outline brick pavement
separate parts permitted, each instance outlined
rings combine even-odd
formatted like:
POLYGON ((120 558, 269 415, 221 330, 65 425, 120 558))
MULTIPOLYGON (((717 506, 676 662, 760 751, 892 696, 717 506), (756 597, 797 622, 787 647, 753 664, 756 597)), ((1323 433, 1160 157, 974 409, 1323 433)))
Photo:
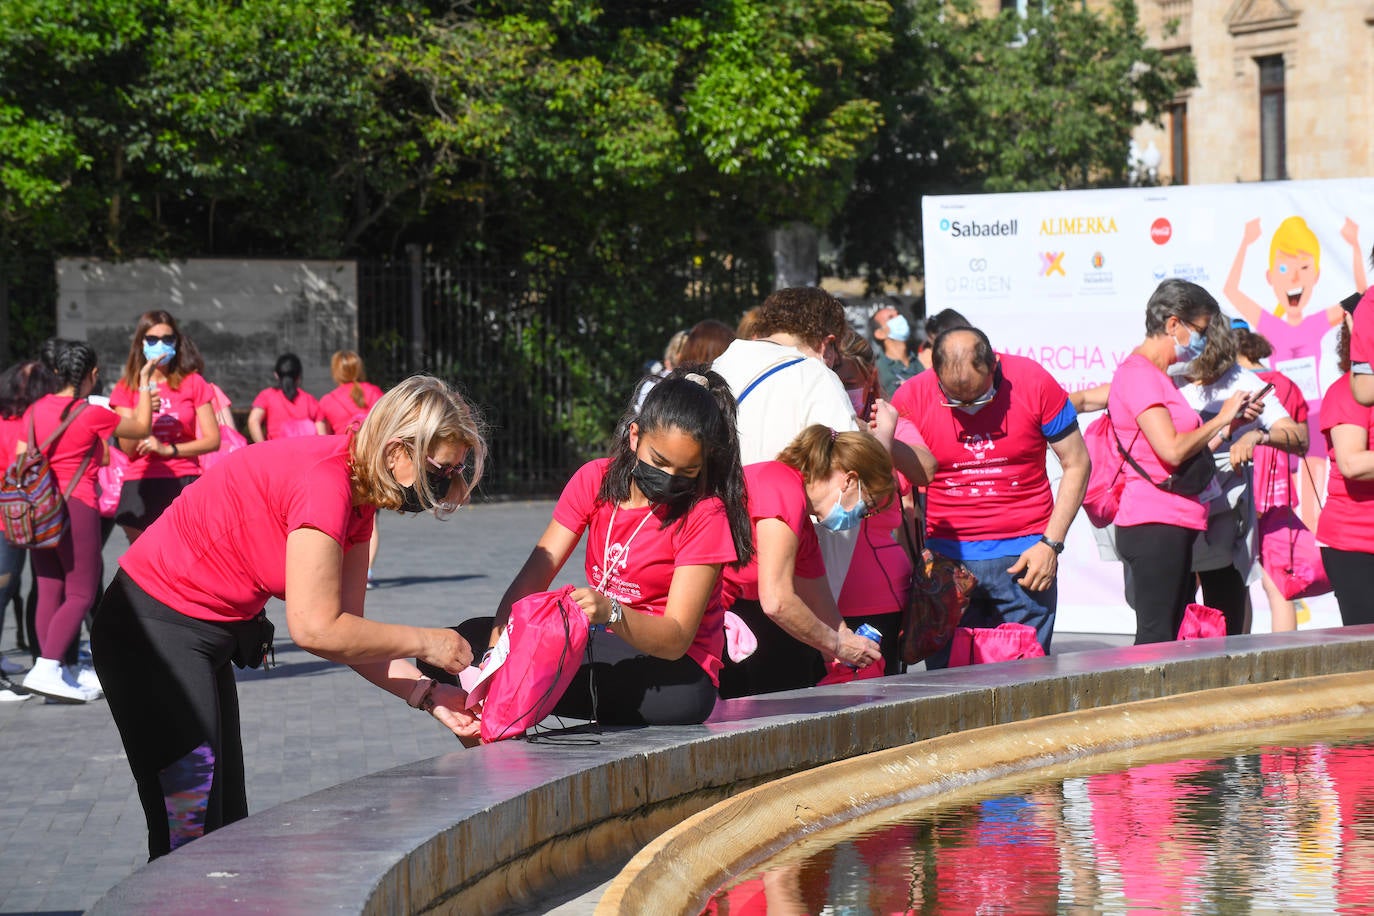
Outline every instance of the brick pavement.
MULTIPOLYGON (((104 701, 82 706, 50 705, 37 698, 0 707, 0 913, 79 913, 147 859, 143 815, 114 725, 104 701)), ((338 665, 298 650, 287 638, 281 602, 271 601, 267 609, 277 627, 277 669, 238 673, 250 808, 253 812, 373 772, 462 748, 437 724, 338 665)), ((382 545, 376 571, 380 587, 368 594, 368 615, 378 620, 444 626, 491 610, 551 517, 550 501, 476 505, 444 521, 387 515, 382 520, 382 545)), ((13 617, 6 618, 0 651, 27 664, 27 655, 16 650, 13 617)), ((117 531, 106 548, 107 575, 127 541, 117 531)), ((581 569, 580 557, 569 561, 568 571, 581 569)))
MULTIPOLYGON (((21 703, 0 704, 0 888, 0 913, 79 913, 147 859, 143 817, 114 724, 103 701, 84 706, 48 705, 37 698, 21 703)), ((250 811, 256 812, 369 773, 461 749, 437 724, 338 665, 308 654, 289 643, 280 602, 271 601, 267 609, 277 627, 277 669, 238 672, 250 811)), ((368 595, 368 616, 379 620, 441 626, 491 611, 551 517, 551 501, 474 505, 445 521, 388 515, 382 519, 383 542, 376 572, 381 586, 368 595)), ((1126 644, 1128 638, 1056 635, 1058 652, 1126 644)), ((15 648, 13 619, 6 620, 0 648, 9 658, 28 660, 15 648)), ((126 542, 118 531, 105 549, 107 576, 126 542)), ((570 559, 559 582, 571 581, 583 564, 580 552, 570 559)), ((588 912, 585 895, 554 912, 588 912)))

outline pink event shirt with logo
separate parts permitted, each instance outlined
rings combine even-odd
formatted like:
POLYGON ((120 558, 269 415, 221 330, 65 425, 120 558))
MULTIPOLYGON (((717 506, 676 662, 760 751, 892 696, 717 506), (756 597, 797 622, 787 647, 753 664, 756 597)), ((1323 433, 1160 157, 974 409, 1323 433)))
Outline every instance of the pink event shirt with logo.
MULTIPOLYGON (((1374 481, 1346 480, 1340 473, 1333 451, 1329 467, 1327 499, 1319 518, 1316 536, 1321 543, 1341 550, 1374 553, 1374 481)), ((1360 406, 1353 398, 1348 372, 1335 381, 1326 391, 1321 410, 1322 432, 1330 449, 1332 429, 1339 425, 1352 425, 1368 431, 1374 429, 1374 408, 1360 406)))
POLYGON ((319 399, 319 407, 322 417, 329 426, 331 431, 336 434, 344 433, 355 423, 360 423, 376 402, 382 397, 383 393, 379 387, 367 382, 357 383, 363 394, 364 404, 360 407, 354 400, 352 395, 353 383, 339 386, 319 399))
MULTIPOLYGON (((1112 425, 1121 444, 1155 481, 1163 481, 1174 469, 1163 464, 1138 426, 1137 418, 1148 409, 1161 406, 1166 409, 1177 432, 1186 433, 1199 428, 1203 422, 1167 375, 1142 355, 1132 354, 1125 359, 1113 375, 1108 404, 1112 425)), ((1205 530, 1207 526, 1207 506, 1196 498, 1165 492, 1143 477, 1127 464, 1121 472, 1125 483, 1115 524, 1121 526, 1148 524, 1167 524, 1195 530, 1205 530)))
POLYGON ((928 537, 960 541, 1001 540, 1042 533, 1053 510, 1053 496, 1046 468, 1046 440, 1043 427, 1058 417, 1068 401, 1067 393, 1038 363, 1023 357, 1002 354, 1000 361, 1002 379, 994 399, 973 414, 943 405, 946 400, 934 371, 922 373, 904 383, 891 400, 894 407, 909 421, 938 462, 938 470, 927 490, 928 537))
POLYGON ((376 508, 352 505, 348 436, 317 436, 273 441, 234 451, 221 461, 216 472, 191 484, 121 557, 120 566, 149 595, 187 616, 204 620, 229 622, 253 618, 270 597, 284 599, 286 583, 286 541, 291 532, 304 528, 316 529, 338 543, 344 551, 370 541, 376 508))
MULTIPOLYGON (((579 536, 586 531, 585 570, 588 585, 595 587, 602 583, 608 538, 611 545, 611 572, 603 592, 637 610, 661 616, 665 612, 673 576, 677 567, 734 563, 736 553, 723 503, 714 497, 698 502, 686 515, 662 529, 662 520, 667 511, 660 505, 628 510, 599 502, 596 497, 610 462, 600 458, 581 466, 565 487, 555 507, 553 519, 579 536)), ((724 609, 718 578, 688 654, 717 685, 724 642, 724 609)))
MULTIPOLYGON (((251 407, 262 409, 265 413, 265 432, 267 439, 288 438, 285 428, 288 423, 307 421, 314 423, 322 418, 318 400, 312 395, 302 389, 297 389, 297 396, 294 401, 288 400, 279 388, 268 388, 261 391, 254 399, 251 407)), ((347 430, 336 430, 341 433, 347 430)))
MULTIPOLYGON (((96 506, 96 476, 104 457, 104 442, 121 422, 118 414, 104 407, 88 403, 62 434, 45 452, 60 489, 65 492, 86 456, 90 456, 80 481, 72 492, 72 497, 92 507, 96 506)), ((61 413, 76 399, 49 394, 43 397, 30 406, 20 422, 19 437, 26 440, 29 417, 34 418, 35 440, 39 446, 61 423, 61 413)))
MULTIPOLYGON (((191 373, 183 378, 175 391, 165 380, 157 386, 161 405, 153 416, 152 435, 162 443, 184 443, 198 438, 196 410, 200 405, 211 403, 214 389, 199 373, 191 373)), ((193 476, 199 475, 201 470, 196 457, 163 457, 153 453, 131 457, 124 479, 131 480, 193 476)), ((129 388, 121 378, 110 394, 110 407, 134 409, 137 402, 137 392, 129 388)))
MULTIPOLYGON (((769 461, 747 465, 744 470, 749 515, 756 542, 758 523, 764 519, 777 519, 785 523, 799 540, 794 565, 794 577, 803 579, 818 578, 827 574, 810 512, 810 506, 803 479, 799 471, 781 462, 769 461)), ((739 599, 758 601, 758 559, 757 554, 741 569, 726 568, 724 575, 727 607, 739 599)))

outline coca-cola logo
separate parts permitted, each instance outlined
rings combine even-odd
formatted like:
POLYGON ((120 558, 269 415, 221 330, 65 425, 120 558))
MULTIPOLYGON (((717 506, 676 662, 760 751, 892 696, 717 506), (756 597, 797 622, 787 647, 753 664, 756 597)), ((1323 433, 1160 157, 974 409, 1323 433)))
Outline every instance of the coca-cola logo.
POLYGON ((1168 219, 1161 217, 1155 220, 1151 225, 1150 230, 1150 236, 1153 242, 1158 245, 1164 245, 1172 238, 1172 226, 1168 219))

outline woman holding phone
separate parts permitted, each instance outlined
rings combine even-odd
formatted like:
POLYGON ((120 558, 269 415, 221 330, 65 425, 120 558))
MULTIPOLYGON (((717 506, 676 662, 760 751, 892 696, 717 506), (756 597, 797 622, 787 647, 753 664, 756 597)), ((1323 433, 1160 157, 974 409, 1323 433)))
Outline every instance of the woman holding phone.
POLYGON ((194 368, 192 352, 185 344, 172 314, 162 310, 151 310, 139 316, 122 376, 111 393, 110 406, 123 417, 134 417, 139 398, 145 364, 155 365, 146 389, 155 397, 151 434, 137 439, 120 438, 120 446, 130 459, 114 520, 122 526, 131 544, 160 516, 183 489, 199 477, 201 470, 197 456, 218 450, 221 436, 213 407, 213 388, 194 368))

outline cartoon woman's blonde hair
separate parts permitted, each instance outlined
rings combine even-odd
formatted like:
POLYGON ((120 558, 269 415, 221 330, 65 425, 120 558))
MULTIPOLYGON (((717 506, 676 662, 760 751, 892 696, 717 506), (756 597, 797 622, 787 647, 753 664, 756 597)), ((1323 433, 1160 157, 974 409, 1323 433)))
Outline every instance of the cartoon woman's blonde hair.
POLYGON ((1304 219, 1298 216, 1290 216, 1281 222, 1272 237, 1269 256, 1269 270, 1273 270, 1277 255, 1281 252, 1288 255, 1309 254, 1313 257, 1313 269, 1320 271, 1320 244, 1315 234, 1308 226, 1304 219))

